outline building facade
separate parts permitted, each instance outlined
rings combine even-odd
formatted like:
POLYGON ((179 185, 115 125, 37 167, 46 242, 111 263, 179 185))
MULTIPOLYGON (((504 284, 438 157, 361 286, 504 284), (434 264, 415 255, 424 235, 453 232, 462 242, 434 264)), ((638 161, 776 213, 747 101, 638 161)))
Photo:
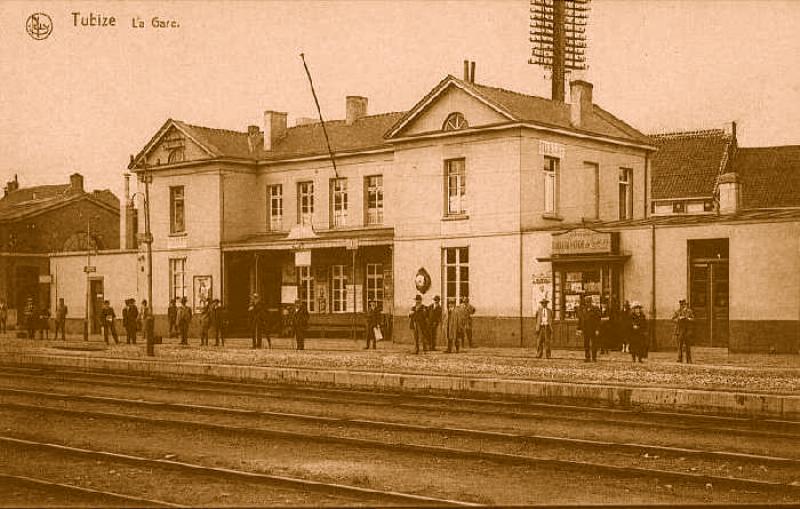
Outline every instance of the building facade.
MULTIPOLYGON (((652 347, 671 348, 671 317, 679 299, 687 296, 698 313, 697 342, 742 351, 797 351, 800 316, 798 214, 788 201, 777 208, 748 206, 756 196, 770 195, 762 174, 744 168, 773 161, 780 176, 792 172, 790 149, 748 153, 736 145, 735 130, 647 137, 594 103, 591 83, 573 81, 569 105, 476 83, 467 75, 462 80, 449 75, 408 111, 369 115, 367 98, 348 96, 346 118, 325 123, 332 156, 321 123, 302 118, 290 128, 285 112, 265 111, 263 124, 240 131, 213 129, 169 119, 136 156, 129 167, 137 178, 136 208, 142 213, 143 181, 149 181, 155 313, 163 320, 169 300, 184 298, 197 309, 210 298, 221 297, 238 331, 247 327, 247 304, 252 293, 259 293, 276 321, 284 306, 301 299, 312 314, 312 322, 343 329, 362 323, 368 301, 377 301, 391 318, 394 341, 411 341, 407 314, 417 293, 428 304, 436 294, 445 299, 468 297, 477 310, 474 320, 475 336, 482 345, 527 346, 534 344, 533 319, 539 301, 546 296, 555 310, 555 345, 579 348, 576 317, 578 302, 588 297, 606 312, 625 301, 639 300, 655 321, 652 347), (746 256, 760 245, 772 246, 768 256, 746 256), (781 294, 781 303, 767 296, 781 294)), ((145 288, 144 251, 140 244, 134 265, 140 300, 145 288)))

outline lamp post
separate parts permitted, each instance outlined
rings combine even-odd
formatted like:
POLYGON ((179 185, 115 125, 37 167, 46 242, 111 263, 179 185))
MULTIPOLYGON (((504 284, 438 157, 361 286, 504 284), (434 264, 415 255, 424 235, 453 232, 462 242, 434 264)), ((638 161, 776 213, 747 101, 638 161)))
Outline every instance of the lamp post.
MULTIPOLYGON (((152 181, 152 177, 145 160, 142 170, 139 175, 139 181, 143 183, 145 187, 144 198, 145 222, 145 233, 138 239, 146 245, 146 260, 147 268, 146 272, 147 288, 147 301, 150 308, 150 317, 145 320, 145 331, 147 354, 149 356, 154 356, 153 331, 153 322, 154 318, 153 314, 154 306, 152 285, 152 274, 153 270, 152 259, 152 246, 153 238, 150 227, 150 203, 149 186, 152 181)), ((131 154, 131 164, 135 158, 131 154)))

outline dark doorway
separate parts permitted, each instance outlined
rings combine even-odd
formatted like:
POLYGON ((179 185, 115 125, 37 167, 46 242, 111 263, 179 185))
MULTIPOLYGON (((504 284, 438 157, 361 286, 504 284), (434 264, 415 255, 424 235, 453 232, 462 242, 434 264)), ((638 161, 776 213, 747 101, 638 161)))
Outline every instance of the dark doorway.
POLYGON ((98 334, 101 332, 99 318, 98 320, 100 309, 102 308, 104 300, 104 283, 102 278, 95 278, 90 280, 90 303, 89 314, 90 334, 98 334))
POLYGON ((690 288, 689 303, 695 314, 694 341, 697 345, 717 347, 727 347, 729 338, 729 239, 689 240, 690 274, 690 288))
POLYGON ((24 310, 27 298, 31 297, 36 306, 40 306, 39 297, 39 268, 32 266, 17 266, 15 272, 15 292, 14 303, 16 307, 20 312, 24 310))

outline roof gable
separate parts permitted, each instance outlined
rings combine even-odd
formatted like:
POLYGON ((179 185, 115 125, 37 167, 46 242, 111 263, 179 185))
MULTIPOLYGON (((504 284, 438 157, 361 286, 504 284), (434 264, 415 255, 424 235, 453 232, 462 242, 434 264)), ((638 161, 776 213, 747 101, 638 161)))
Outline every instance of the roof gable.
POLYGON ((214 145, 201 129, 207 128, 197 128, 176 120, 168 119, 165 123, 138 154, 131 163, 129 169, 140 167, 143 163, 149 166, 162 165, 172 162, 178 162, 200 160, 222 156, 221 150, 214 145), (182 156, 176 153, 182 151, 182 156))

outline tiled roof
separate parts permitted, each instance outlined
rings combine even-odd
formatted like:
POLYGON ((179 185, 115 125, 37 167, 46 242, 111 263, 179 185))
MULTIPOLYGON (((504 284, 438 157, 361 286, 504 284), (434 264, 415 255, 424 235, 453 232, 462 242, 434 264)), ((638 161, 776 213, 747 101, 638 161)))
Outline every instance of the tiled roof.
POLYGON ((44 185, 17 189, 5 195, 0 201, 0 221, 11 221, 35 215, 85 197, 97 201, 118 212, 120 206, 119 199, 109 190, 97 190, 90 193, 83 192, 77 193, 70 193, 70 184, 62 185, 44 185))
POLYGON ((733 137, 720 129, 654 135, 650 137, 651 143, 659 149, 652 155, 652 186, 651 195, 653 200, 660 199, 696 197, 709 197, 714 194, 717 178, 724 169, 733 137))
MULTIPOLYGON (((519 93, 505 89, 472 83, 468 83, 458 80, 463 84, 472 88, 488 99, 506 110, 519 121, 528 121, 571 129, 575 129, 570 123, 570 105, 544 98, 519 93)), ((637 130, 600 107, 594 103, 592 115, 588 119, 586 125, 581 126, 578 130, 610 137, 626 139, 640 143, 649 144, 649 138, 637 130)))
POLYGON ((732 168, 737 173, 740 186, 742 208, 747 209, 790 207, 800 207, 800 146, 780 146, 777 147, 739 148, 734 158, 732 168))
MULTIPOLYGON (((285 135, 276 142, 272 151, 263 151, 263 133, 259 134, 251 143, 247 132, 232 131, 198 126, 175 120, 175 123, 218 157, 226 157, 255 160, 277 160, 328 154, 328 150, 321 123, 317 122, 288 128, 285 135)), ((326 121, 325 125, 327 130, 333 152, 338 153, 379 148, 385 146, 383 135, 397 120, 404 113, 385 113, 363 117, 348 125, 345 120, 326 121)))
POLYGON ((0 199, 0 210, 23 202, 27 202, 33 200, 44 200, 56 197, 63 197, 70 189, 70 184, 65 184, 61 185, 47 185, 35 186, 24 188, 20 188, 10 192, 0 199))

